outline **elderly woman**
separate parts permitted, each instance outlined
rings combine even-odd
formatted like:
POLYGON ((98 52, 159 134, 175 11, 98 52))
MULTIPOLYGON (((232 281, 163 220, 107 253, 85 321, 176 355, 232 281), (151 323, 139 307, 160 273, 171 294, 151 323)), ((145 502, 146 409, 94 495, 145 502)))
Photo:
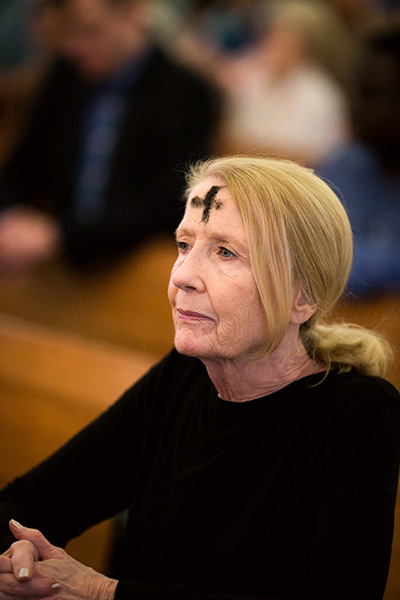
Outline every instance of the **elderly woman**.
POLYGON ((189 174, 186 212, 177 232, 178 256, 170 277, 169 294, 176 330, 175 349, 107 411, 43 464, 8 486, 1 494, 1 515, 0 600, 30 598, 100 600, 125 599, 252 600, 381 600, 389 566, 400 447, 400 408, 398 392, 382 378, 389 354, 385 343, 370 332, 352 325, 326 325, 323 320, 343 291, 352 262, 352 237, 347 216, 335 194, 312 172, 293 163, 259 158, 219 158, 196 166, 189 174), (114 580, 83 566, 57 547, 88 527, 128 507, 130 513, 114 580))

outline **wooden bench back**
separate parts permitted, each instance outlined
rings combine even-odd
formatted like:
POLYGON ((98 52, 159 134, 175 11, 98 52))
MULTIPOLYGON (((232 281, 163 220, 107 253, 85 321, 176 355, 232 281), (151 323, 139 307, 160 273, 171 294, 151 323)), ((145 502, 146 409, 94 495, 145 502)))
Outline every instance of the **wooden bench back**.
MULTIPOLYGON (((89 341, 75 335, 54 331, 44 326, 30 323, 0 313, 0 487, 43 460, 120 396, 123 391, 148 370, 155 360, 152 356, 120 349, 108 344, 89 341)), ((68 549, 78 560, 99 570, 104 569, 108 557, 111 522, 106 522, 91 529, 69 544, 68 549)))
POLYGON ((158 239, 147 243, 135 252, 111 267, 83 273, 74 271, 59 263, 47 265, 25 280, 14 282, 0 282, 0 312, 22 317, 32 321, 99 340, 103 340, 161 357, 173 347, 174 334, 167 292, 170 271, 177 254, 176 247, 172 239, 158 239))

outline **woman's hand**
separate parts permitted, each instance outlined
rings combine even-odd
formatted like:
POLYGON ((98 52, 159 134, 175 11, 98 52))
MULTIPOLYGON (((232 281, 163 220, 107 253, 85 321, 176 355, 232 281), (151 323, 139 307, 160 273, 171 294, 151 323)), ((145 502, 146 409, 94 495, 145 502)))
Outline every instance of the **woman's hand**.
POLYGON ((113 600, 118 582, 105 576, 82 564, 71 557, 63 550, 54 546, 37 530, 24 527, 14 521, 10 521, 10 529, 17 540, 0 559, 0 600, 14 599, 19 596, 28 597, 68 600, 113 600), (10 578, 12 573, 12 582, 10 578))
POLYGON ((27 600, 27 598, 34 600, 42 598, 48 600, 56 600, 56 595, 60 587, 58 583, 53 579, 37 577, 27 585, 28 580, 31 579, 32 567, 28 575, 28 567, 18 568, 18 562, 21 558, 23 564, 27 565, 31 563, 31 549, 25 545, 18 546, 18 542, 9 549, 5 555, 0 556, 0 600, 27 600), (29 590, 30 597, 26 596, 29 590), (13 565, 13 558, 15 558, 15 562, 13 565))

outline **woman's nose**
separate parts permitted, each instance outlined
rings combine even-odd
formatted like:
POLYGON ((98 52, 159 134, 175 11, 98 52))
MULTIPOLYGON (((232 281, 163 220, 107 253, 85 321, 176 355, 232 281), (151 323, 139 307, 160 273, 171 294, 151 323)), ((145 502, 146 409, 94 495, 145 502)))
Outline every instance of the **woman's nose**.
POLYGON ((172 270, 171 279, 171 283, 178 288, 183 290, 190 291, 190 290, 203 291, 205 287, 203 276, 203 266, 202 259, 199 253, 193 249, 182 257, 179 257, 172 270))

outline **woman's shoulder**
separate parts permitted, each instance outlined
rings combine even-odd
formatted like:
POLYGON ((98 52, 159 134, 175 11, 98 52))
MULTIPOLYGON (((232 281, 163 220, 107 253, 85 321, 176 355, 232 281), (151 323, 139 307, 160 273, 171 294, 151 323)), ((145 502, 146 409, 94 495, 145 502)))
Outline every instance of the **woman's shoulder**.
MULTIPOLYGON (((397 420, 400 427, 400 394, 394 385, 387 380, 380 377, 358 373, 357 371, 351 370, 350 372, 344 373, 331 372, 325 379, 320 386, 321 390, 317 391, 317 395, 324 399, 327 410, 334 411, 357 414, 369 412, 370 413, 393 415, 393 418, 397 420)), ((318 390, 318 384, 313 389, 318 390)))
POLYGON ((157 363, 136 383, 128 390, 127 394, 130 395, 140 390, 140 393, 160 397, 169 397, 173 395, 190 394, 191 389, 195 389, 209 381, 208 375, 204 365, 199 359, 179 354, 174 347, 166 356, 157 363))
POLYGON ((201 362, 197 359, 181 355, 174 349, 161 360, 152 366, 148 372, 126 390, 102 415, 102 419, 112 424, 113 428, 117 422, 119 428, 130 430, 133 423, 141 423, 144 428, 146 423, 151 423, 154 417, 162 420, 171 412, 179 412, 180 406, 190 404, 190 400, 195 396, 199 389, 203 389, 209 380, 205 368, 201 362))
POLYGON ((303 393, 299 403, 294 402, 297 421, 308 431, 310 436, 320 440, 323 447, 335 452, 341 448, 367 447, 373 443, 378 448, 390 447, 396 456, 400 453, 400 396, 395 387, 389 382, 381 378, 358 373, 354 370, 342 374, 332 370, 323 380, 324 374, 313 375, 303 387, 303 393))
POLYGON ((355 370, 344 373, 331 373, 328 382, 331 385, 332 389, 345 390, 348 392, 356 392, 368 395, 368 396, 385 397, 390 398, 400 405, 400 396, 399 392, 393 384, 387 380, 381 377, 360 373, 355 370))

